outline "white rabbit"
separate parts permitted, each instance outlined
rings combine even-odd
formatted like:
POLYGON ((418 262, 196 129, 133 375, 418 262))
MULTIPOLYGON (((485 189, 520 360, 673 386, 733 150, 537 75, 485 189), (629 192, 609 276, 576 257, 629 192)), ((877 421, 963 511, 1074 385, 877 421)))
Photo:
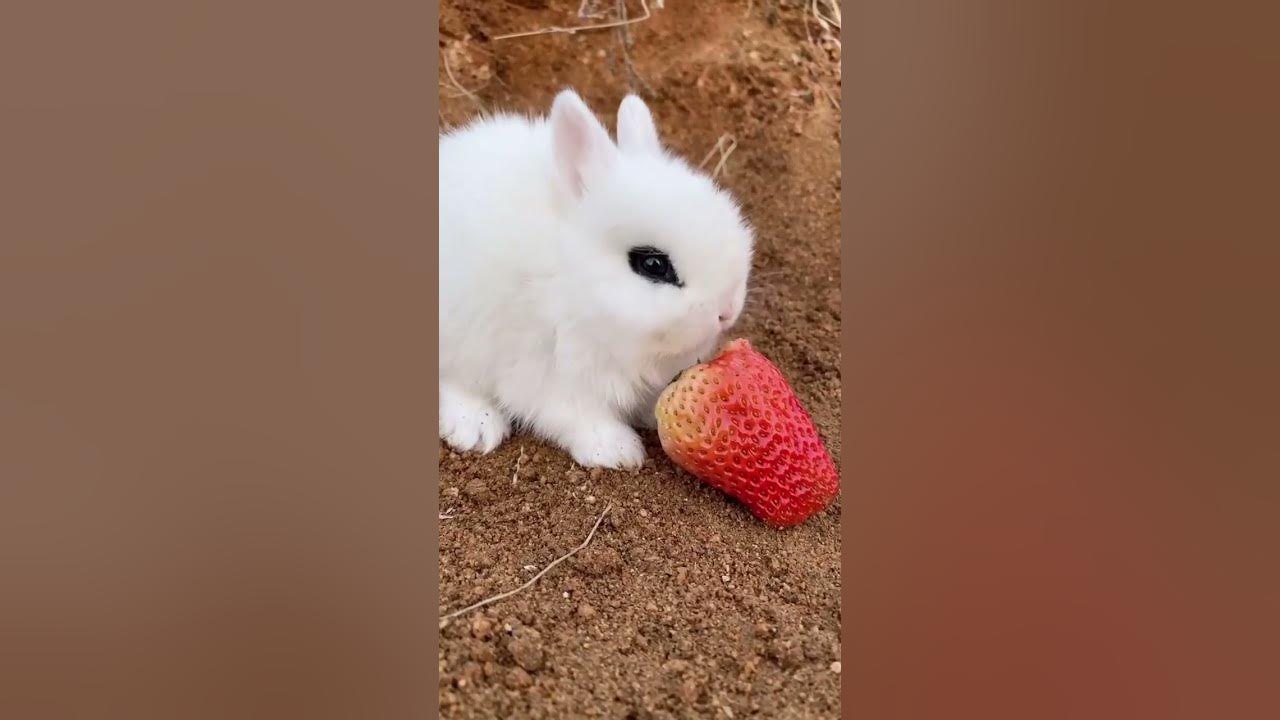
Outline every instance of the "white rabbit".
POLYGON ((561 446, 583 466, 636 467, 644 462, 644 447, 630 422, 652 424, 655 398, 680 370, 710 355, 743 309, 754 235, 739 213, 738 205, 709 178, 662 150, 651 113, 639 97, 627 95, 618 110, 617 145, 577 94, 567 89, 555 97, 548 119, 506 115, 484 118, 440 137, 440 435, 455 450, 489 452, 499 445, 516 423, 561 446))

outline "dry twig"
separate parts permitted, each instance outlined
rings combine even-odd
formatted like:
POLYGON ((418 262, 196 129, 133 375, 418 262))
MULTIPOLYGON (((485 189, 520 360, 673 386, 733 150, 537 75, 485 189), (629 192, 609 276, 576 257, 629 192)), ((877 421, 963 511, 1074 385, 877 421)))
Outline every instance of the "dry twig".
POLYGON ((704 158, 698 168, 703 168, 718 151, 720 154, 720 159, 714 168, 711 174, 713 178, 717 178, 723 169, 730 154, 736 149, 737 143, 735 138, 731 135, 726 133, 719 137, 713 147, 704 158))
POLYGON ((841 108, 840 104, 831 92, 819 82, 813 85, 824 94, 837 111, 840 112, 841 108))
MULTIPOLYGON (((629 48, 631 41, 630 28, 623 24, 616 29, 625 67, 633 78, 643 87, 648 94, 653 95, 654 91, 635 66, 629 53, 629 48)), ((628 16, 626 8, 625 0, 616 0, 620 19, 626 20, 628 16)))
MULTIPOLYGON (((548 34, 561 33, 572 34, 583 31, 603 29, 625 26, 645 21, 651 17, 651 13, 647 0, 640 0, 645 15, 630 19, 622 19, 609 22, 567 27, 554 26, 531 31, 493 36, 492 41, 548 34)), ((661 3, 657 3, 657 7, 661 7, 661 3)), ((585 5, 580 7, 580 13, 585 5)))
POLYGON ((512 480, 512 484, 514 487, 517 483, 520 466, 524 456, 524 449, 521 445, 519 456, 517 460, 513 474, 512 480))
POLYGON ((475 93, 461 85, 454 75, 449 60, 447 50, 442 50, 442 56, 446 72, 451 84, 475 103, 482 113, 487 110, 484 105, 475 94, 475 93))
POLYGON ((611 509, 611 503, 605 509, 595 523, 585 540, 577 547, 549 563, 545 568, 532 577, 529 581, 514 589, 485 599, 466 607, 447 614, 441 617, 440 622, 441 629, 453 618, 514 595, 533 585, 544 575, 554 567, 583 549, 590 543, 603 520, 611 509))
POLYGON ((834 18, 826 15, 821 11, 819 0, 812 0, 811 5, 812 14, 818 19, 820 23, 825 23, 836 28, 837 30, 841 29, 840 20, 840 12, 839 3, 828 0, 825 4, 831 8, 834 18))

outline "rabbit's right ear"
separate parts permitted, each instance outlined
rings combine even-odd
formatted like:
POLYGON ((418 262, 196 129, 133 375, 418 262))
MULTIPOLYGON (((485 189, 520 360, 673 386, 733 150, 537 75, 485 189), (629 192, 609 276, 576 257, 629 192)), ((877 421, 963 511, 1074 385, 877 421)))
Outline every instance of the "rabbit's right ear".
POLYGON ((571 90, 564 90, 556 96, 551 109, 550 120, 552 135, 552 151, 557 175, 573 198, 578 198, 600 177, 609 170, 616 159, 617 149, 603 126, 578 95, 571 90))
POLYGON ((617 127, 618 147, 625 152, 660 152, 661 148, 654 120, 648 106, 635 94, 628 94, 622 101, 619 107, 617 119, 617 127))

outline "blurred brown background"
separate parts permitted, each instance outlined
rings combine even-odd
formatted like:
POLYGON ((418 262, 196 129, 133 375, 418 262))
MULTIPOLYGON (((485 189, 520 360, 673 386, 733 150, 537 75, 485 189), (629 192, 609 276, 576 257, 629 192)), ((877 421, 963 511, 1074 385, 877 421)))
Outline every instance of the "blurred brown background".
POLYGON ((432 75, 434 12, 427 4, 334 7, 280 2, 177 4, 128 0, 120 3, 8 2, 0 13, 0 642, 0 718, 288 718, 423 717, 433 709, 434 503, 433 262, 434 94, 422 81, 432 75))
POLYGON ((1277 261, 1278 62, 1274 15, 1262 4, 982 3, 915 5, 864 2, 846 14, 846 245, 847 338, 845 484, 846 707, 867 718, 1275 718, 1278 484, 1277 261))

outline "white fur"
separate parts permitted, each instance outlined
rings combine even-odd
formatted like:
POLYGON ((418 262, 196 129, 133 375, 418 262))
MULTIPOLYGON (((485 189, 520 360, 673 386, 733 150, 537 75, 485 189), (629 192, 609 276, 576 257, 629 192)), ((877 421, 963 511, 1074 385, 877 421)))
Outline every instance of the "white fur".
POLYGON ((633 467, 643 463, 644 449, 630 422, 652 423, 652 406, 659 392, 680 370, 708 356, 742 311, 754 237, 731 199, 707 177, 661 149, 650 111, 638 97, 628 96, 619 109, 617 146, 577 94, 567 90, 558 95, 546 120, 503 115, 481 119, 440 138, 440 436, 459 451, 489 452, 505 439, 514 421, 565 448, 582 466, 633 467), (684 286, 657 284, 632 272, 626 256, 630 248, 649 244, 669 254, 684 286))

